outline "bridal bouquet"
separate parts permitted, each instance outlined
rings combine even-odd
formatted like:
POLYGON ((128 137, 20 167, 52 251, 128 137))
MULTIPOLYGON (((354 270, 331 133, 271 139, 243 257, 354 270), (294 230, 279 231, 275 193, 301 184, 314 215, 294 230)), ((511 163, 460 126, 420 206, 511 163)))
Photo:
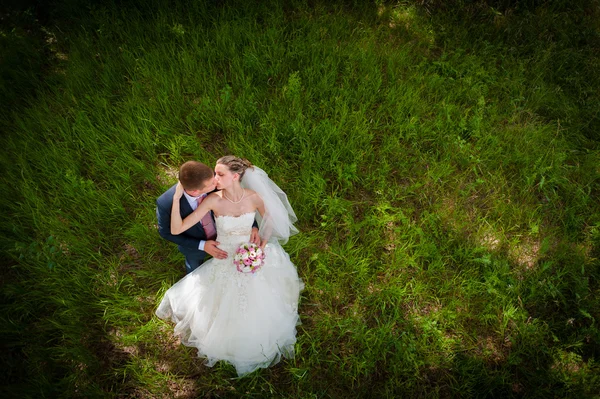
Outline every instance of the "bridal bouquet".
POLYGON ((242 273, 255 273, 263 265, 264 261, 265 255, 263 251, 260 247, 255 244, 251 243, 244 243, 237 249, 233 261, 236 266, 238 271, 242 273))

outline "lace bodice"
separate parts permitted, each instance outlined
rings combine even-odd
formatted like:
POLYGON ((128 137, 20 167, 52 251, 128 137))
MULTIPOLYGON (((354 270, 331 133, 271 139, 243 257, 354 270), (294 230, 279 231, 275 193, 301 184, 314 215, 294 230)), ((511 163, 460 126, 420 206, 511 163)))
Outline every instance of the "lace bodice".
POLYGON ((233 248, 235 250, 242 243, 249 241, 252 230, 252 226, 255 216, 255 212, 247 213, 238 216, 227 216, 227 215, 215 217, 217 236, 217 240, 223 250, 227 251, 233 248))

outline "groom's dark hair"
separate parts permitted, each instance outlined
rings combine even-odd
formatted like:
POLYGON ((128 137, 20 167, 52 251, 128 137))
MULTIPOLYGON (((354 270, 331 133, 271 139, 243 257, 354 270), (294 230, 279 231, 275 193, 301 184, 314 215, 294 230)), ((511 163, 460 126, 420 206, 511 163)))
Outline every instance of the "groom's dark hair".
POLYGON ((185 190, 198 190, 203 188, 205 181, 214 177, 214 173, 212 169, 205 164, 195 161, 189 161, 180 166, 179 173, 179 180, 185 190))

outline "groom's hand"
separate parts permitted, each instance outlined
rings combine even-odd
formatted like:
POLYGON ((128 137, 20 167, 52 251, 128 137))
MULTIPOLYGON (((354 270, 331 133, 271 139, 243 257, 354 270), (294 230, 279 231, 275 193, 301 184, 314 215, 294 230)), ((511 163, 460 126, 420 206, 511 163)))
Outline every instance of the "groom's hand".
POLYGON ((250 243, 253 243, 260 246, 261 242, 261 240, 258 232, 258 228, 254 227, 253 229, 252 227, 252 232, 250 238, 250 243))
POLYGON ((204 251, 209 254, 215 258, 220 259, 226 259, 228 255, 227 252, 224 251, 219 248, 218 249, 219 242, 217 242, 213 240, 208 240, 205 244, 204 251))

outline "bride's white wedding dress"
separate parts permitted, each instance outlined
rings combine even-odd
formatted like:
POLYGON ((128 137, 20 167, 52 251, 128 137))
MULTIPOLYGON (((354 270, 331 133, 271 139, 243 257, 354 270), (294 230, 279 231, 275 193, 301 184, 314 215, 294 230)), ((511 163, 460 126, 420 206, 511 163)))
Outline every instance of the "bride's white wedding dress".
POLYGON ((240 244, 249 242, 252 226, 255 216, 255 212, 234 216, 219 216, 215 218, 219 247, 230 255, 224 260, 212 258, 171 287, 166 293, 156 312, 158 317, 176 322, 175 333, 184 344, 198 349, 199 356, 207 358, 206 365, 211 366, 221 359, 234 365, 239 376, 276 363, 284 356, 291 359, 294 355, 294 347, 296 340, 296 326, 299 322, 298 309, 299 292, 304 287, 289 256, 277 242, 266 244, 264 265, 255 274, 239 272, 233 262, 233 257, 240 244))

